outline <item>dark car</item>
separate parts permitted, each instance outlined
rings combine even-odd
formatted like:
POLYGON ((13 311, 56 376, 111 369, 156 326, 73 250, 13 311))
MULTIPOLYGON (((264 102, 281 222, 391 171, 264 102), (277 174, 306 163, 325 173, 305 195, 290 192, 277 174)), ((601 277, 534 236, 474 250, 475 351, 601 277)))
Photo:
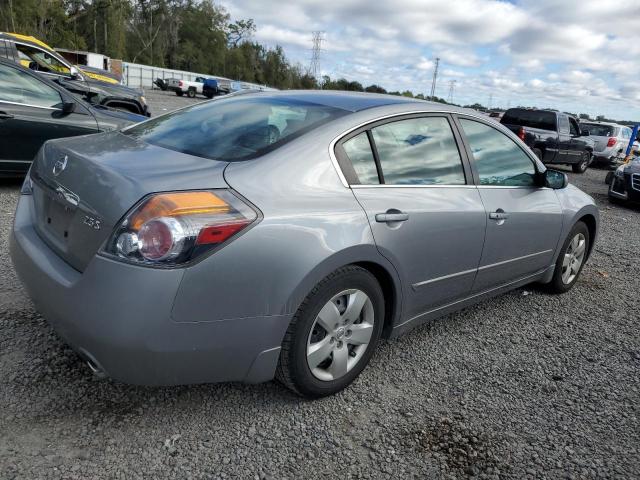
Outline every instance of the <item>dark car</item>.
POLYGON ((82 69, 71 65, 60 55, 45 44, 32 37, 0 32, 0 58, 15 62, 59 83, 64 88, 84 96, 93 103, 115 109, 148 116, 151 114, 142 92, 122 85, 108 72, 96 73, 97 69, 90 69, 86 67, 82 69))
POLYGON ((640 152, 636 151, 631 161, 618 167, 614 172, 609 172, 606 178, 606 182, 609 186, 608 194, 610 199, 614 201, 627 201, 636 203, 640 203, 640 152))
POLYGON ((27 172, 34 157, 44 142, 49 139, 82 135, 118 129, 145 120, 145 116, 111 110, 106 107, 93 105, 77 95, 73 94, 51 81, 15 63, 0 59, 0 176, 17 176, 27 172))
POLYGON ((521 140, 531 148, 538 157, 546 164, 564 164, 571 165, 574 173, 582 173, 586 171, 593 158, 594 142, 588 138, 589 131, 581 131, 578 121, 573 117, 564 113, 550 110, 545 110, 518 108, 506 110, 500 122, 519 136, 521 140))

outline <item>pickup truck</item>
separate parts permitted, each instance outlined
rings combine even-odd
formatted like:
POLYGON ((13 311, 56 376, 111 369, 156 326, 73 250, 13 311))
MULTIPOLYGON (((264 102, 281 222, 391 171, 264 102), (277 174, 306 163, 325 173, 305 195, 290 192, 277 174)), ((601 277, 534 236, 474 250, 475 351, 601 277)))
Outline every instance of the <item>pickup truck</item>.
POLYGON ((203 89, 203 95, 210 99, 216 96, 223 95, 227 94, 231 92, 231 81, 224 79, 216 79, 210 78, 204 80, 203 89))
POLYGON ((578 121, 573 117, 564 113, 550 110, 543 110, 519 108, 514 108, 506 111, 500 122, 515 133, 545 164, 570 164, 574 173, 585 173, 593 158, 594 142, 588 138, 589 131, 581 131, 578 121))
POLYGON ((172 78, 166 80, 167 85, 167 89, 175 92, 177 96, 182 96, 186 93, 189 98, 195 98, 196 94, 203 94, 203 86, 206 79, 203 77, 196 77, 195 81, 189 81, 180 79, 172 78))

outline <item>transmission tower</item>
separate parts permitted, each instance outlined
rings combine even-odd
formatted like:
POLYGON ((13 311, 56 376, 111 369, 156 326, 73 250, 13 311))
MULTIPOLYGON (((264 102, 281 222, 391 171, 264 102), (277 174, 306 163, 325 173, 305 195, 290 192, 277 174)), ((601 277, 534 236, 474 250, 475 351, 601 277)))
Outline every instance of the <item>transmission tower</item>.
POLYGON ((430 96, 430 100, 433 100, 435 95, 436 86, 438 71, 440 58, 438 56, 435 61, 435 65, 434 70, 432 83, 430 96))
POLYGON ((453 103, 454 92, 455 86, 457 82, 456 80, 453 80, 449 81, 449 91, 447 101, 449 103, 453 103))
POLYGON ((324 39, 324 31, 312 31, 312 41, 313 45, 309 72, 314 78, 318 79, 320 72, 320 60, 322 48, 322 43, 324 39))

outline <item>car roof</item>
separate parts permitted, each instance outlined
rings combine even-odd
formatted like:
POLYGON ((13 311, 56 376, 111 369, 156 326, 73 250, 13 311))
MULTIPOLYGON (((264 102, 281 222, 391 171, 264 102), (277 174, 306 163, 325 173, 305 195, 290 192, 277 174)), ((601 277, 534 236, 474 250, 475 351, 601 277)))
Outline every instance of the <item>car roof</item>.
POLYGON ((292 100, 303 101, 316 104, 340 109, 352 112, 357 112, 368 109, 378 107, 401 104, 410 105, 419 105, 425 110, 441 110, 460 111, 460 109, 444 104, 400 96, 374 93, 331 90, 289 90, 285 91, 256 91, 250 93, 264 97, 265 96, 292 100))
POLYGON ((630 128, 616 123, 599 121, 591 120, 584 120, 579 123, 584 123, 601 125, 612 126, 622 128, 630 128))
POLYGON ((48 45, 35 37, 16 33, 0 32, 0 39, 4 39, 15 40, 25 43, 31 44, 37 46, 53 51, 53 48, 48 45))

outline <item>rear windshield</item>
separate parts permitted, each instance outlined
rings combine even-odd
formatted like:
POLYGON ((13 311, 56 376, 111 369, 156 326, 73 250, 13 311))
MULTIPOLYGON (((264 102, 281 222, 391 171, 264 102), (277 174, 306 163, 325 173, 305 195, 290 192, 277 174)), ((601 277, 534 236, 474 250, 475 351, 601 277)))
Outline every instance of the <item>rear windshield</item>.
POLYGON ((556 113, 551 112, 536 110, 511 109, 505 113, 501 120, 502 124, 523 126, 533 128, 555 131, 556 129, 556 113))
POLYGON ((184 153, 215 160, 228 161, 237 161, 255 158, 275 149, 303 134, 348 112, 344 110, 289 98, 263 97, 258 95, 223 98, 203 103, 165 115, 124 130, 123 133, 152 144, 184 153))
POLYGON ((581 123, 580 127, 582 131, 588 131, 591 136, 603 136, 609 137, 616 136, 615 127, 607 125, 595 124, 581 123))

